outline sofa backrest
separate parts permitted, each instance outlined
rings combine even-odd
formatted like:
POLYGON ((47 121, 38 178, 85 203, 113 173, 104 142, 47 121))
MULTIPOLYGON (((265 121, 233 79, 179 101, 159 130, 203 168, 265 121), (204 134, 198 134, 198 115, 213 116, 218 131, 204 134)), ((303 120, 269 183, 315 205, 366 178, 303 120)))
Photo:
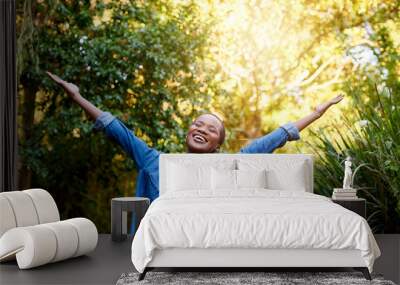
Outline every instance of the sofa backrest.
MULTIPOLYGON (((168 191, 173 191, 174 185, 178 185, 180 180, 187 179, 187 169, 199 168, 208 173, 211 169, 240 170, 257 172, 258 171, 265 170, 267 174, 267 179, 268 189, 279 190, 288 190, 313 192, 313 159, 312 155, 306 154, 160 154, 159 174, 159 184, 160 196, 168 191)), ((210 185, 199 180, 202 188, 208 188, 210 185)))
POLYGON ((46 190, 40 189, 28 189, 30 190, 2 192, 0 194, 0 238, 7 230, 17 227, 33 226, 34 225, 59 221, 60 219, 58 209, 54 200, 50 194, 46 190))

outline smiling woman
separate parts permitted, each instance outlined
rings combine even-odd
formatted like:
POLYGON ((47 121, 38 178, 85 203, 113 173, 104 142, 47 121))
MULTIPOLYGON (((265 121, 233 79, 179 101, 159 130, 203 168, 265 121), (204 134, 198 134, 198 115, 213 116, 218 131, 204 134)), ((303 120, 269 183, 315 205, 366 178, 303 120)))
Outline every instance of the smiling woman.
MULTIPOLYGON (((161 152, 148 146, 144 141, 140 139, 130 130, 126 127, 124 123, 108 112, 103 112, 90 102, 83 97, 79 92, 79 88, 75 84, 67 82, 47 71, 48 76, 63 88, 71 99, 81 107, 95 122, 94 129, 101 130, 111 139, 119 144, 130 158, 135 161, 138 171, 136 196, 147 197, 152 201, 159 196, 159 157, 161 152)), ((255 140, 240 150, 241 153, 271 153, 276 149, 281 147, 288 141, 301 139, 298 133, 314 121, 322 116, 329 107, 341 101, 344 96, 338 96, 316 107, 314 112, 303 118, 293 123, 288 123, 283 125, 272 132, 255 140)), ((193 153, 216 153, 224 141, 225 135, 224 123, 214 114, 207 113, 201 115, 195 119, 189 128, 186 138, 186 143, 187 151, 193 153)))
POLYGON ((200 116, 195 120, 189 128, 188 135, 187 133, 186 141, 188 152, 197 153, 209 153, 218 152, 219 147, 222 145, 225 139, 225 128, 223 122, 216 115, 207 113, 200 116))

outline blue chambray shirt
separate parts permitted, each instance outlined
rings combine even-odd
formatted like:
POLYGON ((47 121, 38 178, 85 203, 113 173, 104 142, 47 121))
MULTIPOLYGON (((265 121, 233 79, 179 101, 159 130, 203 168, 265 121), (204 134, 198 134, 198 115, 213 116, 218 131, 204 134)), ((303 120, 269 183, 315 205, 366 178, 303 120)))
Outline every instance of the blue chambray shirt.
MULTIPOLYGON (((123 149, 135 162, 138 170, 138 174, 136 188, 136 196, 141 197, 147 197, 152 201, 159 196, 159 157, 161 152, 149 147, 145 142, 140 139, 119 120, 108 112, 103 112, 96 120, 94 126, 94 130, 103 130, 107 136, 118 143, 123 149)), ((272 132, 253 141, 245 147, 241 148, 240 153, 271 153, 276 149, 281 147, 288 141, 300 139, 299 131, 293 123, 287 123, 272 132)))

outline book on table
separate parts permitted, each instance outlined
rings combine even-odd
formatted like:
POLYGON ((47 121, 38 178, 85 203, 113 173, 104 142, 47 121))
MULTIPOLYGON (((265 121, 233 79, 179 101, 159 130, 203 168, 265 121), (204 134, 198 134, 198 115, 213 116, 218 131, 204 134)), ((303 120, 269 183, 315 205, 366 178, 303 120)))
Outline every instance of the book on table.
POLYGON ((334 194, 333 196, 332 194, 332 199, 337 200, 354 200, 358 199, 358 196, 354 195, 356 196, 342 196, 338 195, 340 196, 334 194))
POLYGON ((343 200, 348 200, 357 199, 357 190, 355 189, 350 189, 334 188, 332 199, 343 200))
POLYGON ((334 188, 334 193, 357 193, 357 189, 351 188, 346 189, 340 188, 334 188))

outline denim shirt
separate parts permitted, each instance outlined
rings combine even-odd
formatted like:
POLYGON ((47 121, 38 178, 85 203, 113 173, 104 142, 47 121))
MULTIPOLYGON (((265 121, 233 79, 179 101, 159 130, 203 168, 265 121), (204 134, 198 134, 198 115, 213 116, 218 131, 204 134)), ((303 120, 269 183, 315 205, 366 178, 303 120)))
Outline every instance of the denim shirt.
MULTIPOLYGON (((94 127, 95 130, 103 130, 107 136, 119 144, 122 148, 135 162, 138 170, 138 174, 136 188, 136 196, 141 197, 147 197, 152 201, 159 196, 159 157, 161 152, 149 147, 145 142, 140 139, 119 120, 108 112, 103 112, 96 120, 94 127)), ((293 123, 288 123, 278 128, 272 132, 253 141, 245 147, 241 148, 240 153, 271 153, 276 149, 282 147, 288 141, 300 139, 299 131, 293 123)))

